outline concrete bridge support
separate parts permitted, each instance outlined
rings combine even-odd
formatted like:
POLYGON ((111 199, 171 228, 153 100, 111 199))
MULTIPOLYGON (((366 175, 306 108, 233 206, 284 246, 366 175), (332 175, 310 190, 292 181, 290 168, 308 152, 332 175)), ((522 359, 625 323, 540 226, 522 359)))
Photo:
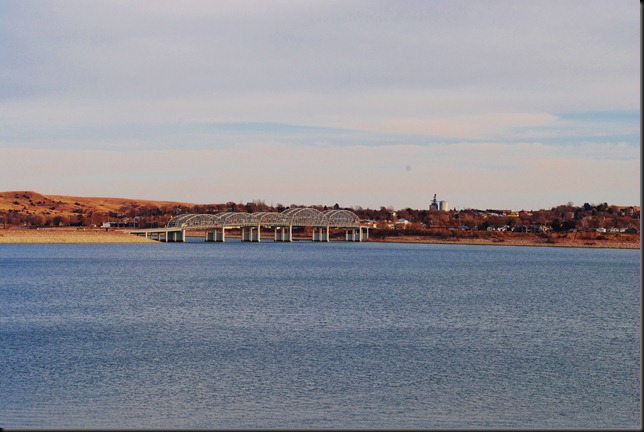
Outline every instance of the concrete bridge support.
POLYGON ((261 242, 261 236, 260 227, 258 226, 256 227, 241 227, 241 242, 261 242))
POLYGON ((275 227, 275 232, 274 241, 279 242, 292 242, 292 226, 284 226, 282 227, 275 227))
POLYGON ((158 229, 160 230, 155 230, 135 232, 136 235, 143 236, 147 239, 155 240, 161 242, 185 242, 185 230, 166 230, 158 229))
POLYGON ((157 230, 139 231, 135 231, 134 234, 143 237, 160 242, 169 243, 182 243, 186 241, 186 230, 169 230, 161 229, 157 230))
POLYGON ((221 229, 214 228, 212 231, 208 231, 208 229, 205 233, 205 241, 208 242, 224 242, 225 240, 225 228, 221 228, 221 229))
POLYGON ((312 239, 315 243, 315 241, 325 242, 329 242, 329 228, 327 227, 313 227, 312 230, 312 239))
POLYGON ((358 228, 347 229, 345 239, 346 241, 361 242, 365 239, 368 239, 368 227, 360 227, 358 228), (363 234, 363 229, 365 230, 363 234))
MULTIPOLYGON (((185 242, 185 230, 182 230, 178 231, 165 231, 165 238, 165 242, 185 242)), ((161 233, 159 233, 159 241, 161 241, 161 233)))

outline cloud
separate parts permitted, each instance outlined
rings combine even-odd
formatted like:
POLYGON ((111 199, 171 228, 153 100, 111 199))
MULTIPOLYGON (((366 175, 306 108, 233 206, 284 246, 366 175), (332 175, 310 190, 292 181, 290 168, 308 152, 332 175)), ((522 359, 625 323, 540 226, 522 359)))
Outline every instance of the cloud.
POLYGON ((5 190, 31 189, 42 193, 90 196, 112 196, 183 201, 199 203, 246 202, 256 199, 285 204, 340 204, 377 208, 382 205, 392 205, 397 208, 425 208, 434 192, 457 207, 502 207, 534 209, 545 208, 567 202, 611 202, 617 204, 630 204, 639 200, 639 149, 624 145, 619 158, 601 145, 585 148, 583 152, 595 152, 595 158, 579 158, 576 150, 535 144, 468 143, 430 146, 404 145, 369 147, 360 145, 343 147, 326 146, 304 147, 290 144, 258 144, 210 150, 105 151, 14 149, 4 150, 0 166, 5 190))
MULTIPOLYGON (((543 99, 558 101, 569 95, 582 96, 581 90, 606 97, 630 110, 639 98, 617 83, 634 79, 638 74, 638 19, 636 6, 598 2, 544 2, 517 6, 512 2, 405 2, 404 6, 387 2, 276 2, 269 7, 262 1, 216 2, 79 2, 65 1, 15 7, 2 23, 6 25, 3 35, 12 43, 5 49, 4 68, 14 82, 31 86, 41 94, 55 94, 69 99, 116 98, 194 99, 197 95, 215 98, 261 93, 275 95, 279 93, 357 95, 374 91, 432 92, 465 90, 474 96, 483 89, 502 96, 513 92, 519 99, 540 92, 543 99)), ((535 111, 527 98, 521 110, 535 111)))
POLYGON ((370 124, 358 124, 360 129, 388 132, 448 137, 471 138, 483 138, 491 136, 496 136, 512 128, 524 128, 549 125, 556 121, 557 117, 546 113, 483 113, 476 115, 467 115, 444 118, 399 118, 381 119, 370 124))
POLYGON ((529 196, 543 196, 543 205, 578 199, 588 200, 611 184, 613 194, 596 201, 638 201, 639 182, 634 175, 639 161, 640 39, 639 7, 634 2, 564 1, 4 1, 0 3, 0 164, 9 174, 0 181, 0 189, 24 189, 96 195, 140 194, 150 198, 207 201, 261 198, 302 203, 343 200, 346 204, 424 206, 425 196, 438 191, 462 206, 484 206, 482 196, 500 207, 529 206, 529 196), (606 165, 603 171, 618 176, 599 185, 598 163, 606 165), (590 198, 581 198, 581 192, 567 186, 584 181, 590 198), (611 112, 639 114, 627 121, 611 118, 611 112), (600 118, 579 117, 579 112, 602 113, 600 118), (558 179, 559 189, 553 187, 550 178, 558 179), (538 184, 548 184, 548 191, 537 189, 538 184))

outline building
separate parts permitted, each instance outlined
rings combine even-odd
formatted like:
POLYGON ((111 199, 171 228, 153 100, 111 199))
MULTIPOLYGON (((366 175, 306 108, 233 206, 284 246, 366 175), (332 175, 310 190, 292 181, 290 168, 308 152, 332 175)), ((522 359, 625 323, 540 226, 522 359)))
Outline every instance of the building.
POLYGON ((429 207, 429 210, 438 210, 438 204, 436 198, 436 194, 434 194, 434 197, 429 207))
POLYGON ((449 211, 449 206, 447 201, 442 201, 438 202, 436 197, 438 196, 435 193, 432 201, 429 207, 429 210, 449 211))

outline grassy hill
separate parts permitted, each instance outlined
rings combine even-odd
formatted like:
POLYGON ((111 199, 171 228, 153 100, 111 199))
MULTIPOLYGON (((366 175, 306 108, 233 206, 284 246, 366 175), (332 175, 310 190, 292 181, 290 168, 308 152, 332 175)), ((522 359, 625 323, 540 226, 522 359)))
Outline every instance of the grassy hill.
POLYGON ((124 207, 145 206, 160 207, 186 205, 192 206, 193 204, 169 201, 158 201, 123 198, 89 197, 82 197, 58 195, 45 195, 32 191, 9 191, 0 193, 0 214, 12 211, 23 214, 34 215, 41 215, 47 218, 58 216, 70 217, 81 213, 100 213, 117 212, 124 207))

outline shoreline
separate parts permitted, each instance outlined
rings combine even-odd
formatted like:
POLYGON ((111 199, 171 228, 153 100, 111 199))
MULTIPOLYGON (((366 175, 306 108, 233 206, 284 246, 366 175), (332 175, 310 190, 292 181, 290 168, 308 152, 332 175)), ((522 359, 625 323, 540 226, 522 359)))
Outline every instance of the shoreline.
POLYGON ((0 229, 0 244, 70 244, 132 243, 143 243, 156 242, 145 238, 130 234, 127 231, 98 229, 43 228, 41 229, 0 229))
POLYGON ((528 239, 505 239, 501 240, 493 239, 484 239, 466 238, 447 240, 433 238, 415 237, 412 236, 408 237, 395 237, 371 238, 367 241, 373 242, 392 243, 412 243, 458 245, 474 245, 507 246, 542 247, 592 248, 629 249, 640 249, 640 240, 631 242, 623 241, 588 239, 563 239, 552 242, 543 239, 537 240, 532 238, 528 239))
MULTIPOLYGON (((365 242, 390 243, 410 243, 464 245, 521 246, 544 247, 610 248, 627 249, 640 249, 640 237, 628 237, 624 239, 600 239, 594 238, 578 239, 565 237, 561 238, 544 238, 536 236, 525 237, 489 238, 470 238, 466 237, 445 239, 421 236, 385 236, 383 237, 371 237, 365 242)), ((40 229, 0 229, 0 244, 48 244, 115 243, 158 243, 157 241, 130 234, 125 230, 116 230, 72 228, 42 228, 40 229)), ((308 241, 303 238, 294 241, 308 241)), ((343 241, 333 239, 330 241, 343 241)))

